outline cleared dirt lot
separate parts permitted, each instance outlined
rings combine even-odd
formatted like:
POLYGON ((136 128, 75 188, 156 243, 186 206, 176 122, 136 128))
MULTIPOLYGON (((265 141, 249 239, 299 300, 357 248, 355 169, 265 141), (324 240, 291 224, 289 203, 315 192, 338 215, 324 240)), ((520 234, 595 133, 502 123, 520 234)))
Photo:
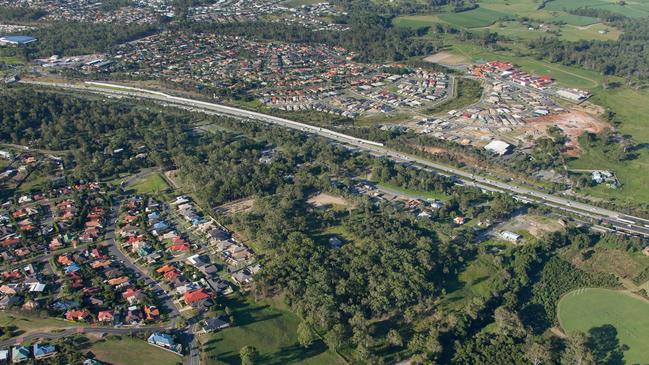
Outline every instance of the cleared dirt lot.
POLYGON ((255 200, 252 196, 247 198, 241 199, 231 202, 222 205, 215 208, 216 211, 220 213, 235 214, 249 211, 253 207, 255 200))
POLYGON ((348 201, 341 197, 332 195, 325 193, 321 193, 309 199, 308 202, 316 207, 340 206, 346 207, 350 205, 348 201))
POLYGON ((600 133, 604 130, 611 127, 608 123, 604 122, 589 114, 582 111, 572 110, 567 112, 553 115, 535 118, 528 120, 525 127, 528 130, 526 134, 531 134, 536 138, 546 135, 548 127, 553 126, 559 127, 566 135, 570 140, 567 145, 567 149, 566 154, 576 156, 580 154, 581 150, 578 143, 578 137, 585 132, 596 133, 600 133))
POLYGON ((541 237, 547 233, 563 230, 564 226, 557 219, 530 214, 526 214, 517 216, 511 220, 502 224, 497 230, 508 230, 513 232, 524 231, 537 238, 541 237))
POLYGON ((469 62, 469 61, 466 57, 448 52, 442 51, 429 56, 423 59, 428 62, 436 63, 444 65, 456 65, 465 64, 469 62))

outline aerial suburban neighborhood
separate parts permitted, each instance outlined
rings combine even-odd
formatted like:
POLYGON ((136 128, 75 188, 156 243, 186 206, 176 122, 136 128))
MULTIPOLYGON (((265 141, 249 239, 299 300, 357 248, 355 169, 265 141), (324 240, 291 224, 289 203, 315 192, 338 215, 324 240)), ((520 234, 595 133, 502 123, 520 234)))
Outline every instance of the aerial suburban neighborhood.
POLYGON ((425 0, 0 0, 0 364, 233 365, 321 364, 578 365, 649 364, 649 195, 647 115, 649 111, 649 3, 611 0, 425 0))

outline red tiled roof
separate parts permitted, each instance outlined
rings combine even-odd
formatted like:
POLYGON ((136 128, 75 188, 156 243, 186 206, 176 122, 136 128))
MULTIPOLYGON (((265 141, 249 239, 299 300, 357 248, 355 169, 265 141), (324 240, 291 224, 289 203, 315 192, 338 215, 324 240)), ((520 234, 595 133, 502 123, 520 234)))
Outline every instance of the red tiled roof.
POLYGON ((186 304, 191 304, 210 298, 209 294, 205 289, 201 288, 193 291, 189 291, 184 293, 183 298, 186 304))

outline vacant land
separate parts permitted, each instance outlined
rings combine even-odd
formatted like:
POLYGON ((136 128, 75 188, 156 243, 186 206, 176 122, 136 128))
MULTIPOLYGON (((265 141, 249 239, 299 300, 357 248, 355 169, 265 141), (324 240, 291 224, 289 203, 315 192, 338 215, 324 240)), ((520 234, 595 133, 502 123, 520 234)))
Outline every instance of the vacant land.
POLYGON ((213 334, 207 335, 202 339, 206 356, 206 364, 240 364, 239 350, 245 346, 253 346, 257 348, 260 354, 259 360, 254 364, 310 364, 315 365, 344 364, 343 360, 334 353, 330 352, 321 340, 306 350, 298 344, 296 331, 300 321, 297 317, 288 310, 283 308, 281 304, 265 302, 254 303, 249 299, 238 297, 226 299, 224 303, 234 312, 235 326, 213 334))
POLYGON ((183 362, 181 356, 169 352, 150 345, 145 341, 137 338, 112 336, 108 338, 94 343, 88 350, 94 354, 97 359, 111 365, 155 364, 158 365, 176 365, 183 362))
POLYGON ((647 359, 646 350, 646 344, 649 339, 649 303, 644 299, 627 292, 595 288, 578 289, 565 295, 558 304, 558 315, 561 326, 565 332, 580 331, 586 333, 602 333, 608 324, 613 327, 615 331, 608 331, 609 344, 624 345, 628 346, 628 350, 624 351, 624 363, 631 364, 645 363, 647 359))
POLYGON ((463 78, 456 78, 456 86, 454 89, 454 97, 430 109, 425 110, 427 114, 443 114, 451 110, 455 110, 465 108, 480 101, 484 89, 481 83, 473 79, 463 78))

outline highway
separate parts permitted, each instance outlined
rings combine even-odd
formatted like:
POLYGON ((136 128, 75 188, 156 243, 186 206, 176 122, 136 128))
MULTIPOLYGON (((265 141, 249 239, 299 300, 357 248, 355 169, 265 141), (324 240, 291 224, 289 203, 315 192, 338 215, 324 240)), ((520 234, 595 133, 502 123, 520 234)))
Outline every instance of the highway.
POLYGON ((649 220, 582 203, 567 197, 555 195, 474 174, 461 169, 433 162, 420 157, 412 156, 387 148, 383 144, 355 137, 327 129, 273 116, 214 103, 173 96, 160 92, 114 84, 95 82, 87 82, 83 84, 71 84, 22 81, 33 85, 62 88, 75 91, 82 91, 96 93, 111 97, 117 96, 158 101, 168 105, 181 106, 208 113, 259 121, 311 133, 370 153, 374 155, 389 158, 397 162, 410 163, 414 166, 457 178, 465 184, 477 187, 489 191, 504 192, 510 194, 519 199, 551 207, 589 219, 601 220, 618 230, 637 235, 649 237, 649 220))

